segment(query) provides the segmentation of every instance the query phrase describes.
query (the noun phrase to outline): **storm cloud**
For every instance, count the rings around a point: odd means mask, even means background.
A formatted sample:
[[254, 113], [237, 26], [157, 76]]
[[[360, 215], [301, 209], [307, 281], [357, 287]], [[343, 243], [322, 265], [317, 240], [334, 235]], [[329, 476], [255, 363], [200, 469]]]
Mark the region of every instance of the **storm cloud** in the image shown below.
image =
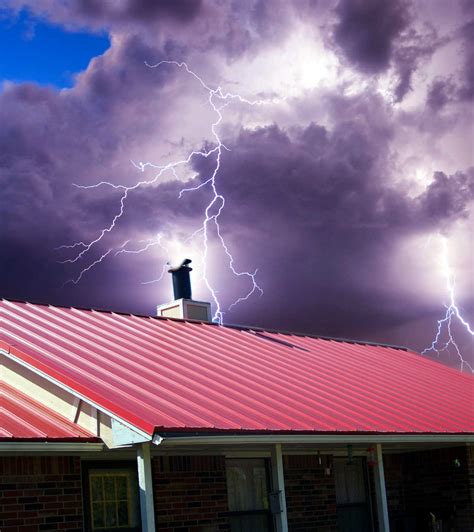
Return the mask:
[[[64, 2], [56, 12], [48, 0], [25, 5], [34, 13], [69, 28], [75, 25], [111, 31], [111, 48], [77, 75], [71, 90], [5, 81], [0, 96], [0, 209], [2, 220], [0, 227], [0, 294], [4, 297], [151, 313], [157, 303], [171, 298], [169, 281], [144, 286], [140, 283], [158, 277], [168, 252], [159, 246], [140, 256], [114, 255], [119, 248], [138, 249], [143, 241], [157, 235], [182, 242], [200, 228], [212, 193], [208, 185], [180, 196], [180, 190], [206, 184], [216, 165], [215, 156], [193, 158], [183, 171], [166, 173], [151, 184], [133, 190], [126, 196], [124, 213], [105, 236], [76, 262], [60, 264], [80, 250], [57, 247], [92, 240], [118, 215], [123, 189], [105, 185], [90, 189], [77, 188], [102, 181], [129, 186], [157, 175], [152, 166], [141, 172], [136, 162], [180, 160], [192, 150], [212, 149], [217, 143], [211, 129], [217, 113], [209, 107], [209, 94], [197, 80], [175, 65], [148, 68], [162, 60], [186, 61], [212, 86], [235, 92], [278, 95], [267, 107], [234, 103], [223, 108], [219, 134], [224, 144], [216, 186], [227, 202], [218, 221], [239, 270], [255, 271], [264, 293], [227, 311], [231, 303], [248, 290], [247, 280], [229, 277], [228, 258], [219, 246], [215, 225], [208, 225], [212, 261], [208, 270], [222, 299], [226, 321], [330, 335], [403, 343], [422, 348], [429, 339], [444, 300], [424, 279], [423, 250], [417, 247], [409, 264], [403, 254], [410, 243], [432, 235], [469, 234], [469, 215], [474, 197], [474, 164], [448, 136], [455, 127], [465, 132], [466, 101], [470, 98], [466, 56], [471, 26], [464, 24], [455, 37], [442, 40], [443, 31], [414, 28], [414, 8], [409, 3], [343, 0], [324, 9], [316, 2], [232, 2], [221, 8], [214, 2], [98, 2], [91, 0]], [[321, 75], [314, 86], [298, 85], [308, 72], [303, 69], [290, 80], [299, 90], [287, 95], [278, 84], [293, 72], [280, 51], [272, 56], [273, 47], [303, 39], [302, 23], [313, 40], [301, 42], [306, 47], [315, 42], [320, 31], [337, 76]], [[430, 65], [449, 45], [463, 51], [453, 72]], [[68, 282], [110, 249], [111, 253], [76, 284]], [[422, 319], [429, 321], [405, 339], [396, 331]], [[199, 256], [194, 256], [196, 289], [200, 291]], [[394, 76], [390, 90], [377, 82], [385, 75]], [[259, 87], [255, 79], [273, 76], [271, 85]], [[473, 304], [470, 294], [462, 294], [463, 306], [469, 310]], [[459, 276], [462, 287], [470, 273], [463, 270]], [[201, 245], [197, 234], [188, 249]], [[410, 106], [403, 107], [409, 95], [414, 96]]]
[[391, 2], [385, 2], [381, 0], [340, 0], [335, 9], [338, 19], [334, 32], [335, 41], [348, 60], [364, 71], [370, 73], [377, 73], [386, 69], [390, 63], [394, 47], [394, 42], [402, 31], [407, 27], [409, 20], [408, 3], [403, 0], [398, 0]]

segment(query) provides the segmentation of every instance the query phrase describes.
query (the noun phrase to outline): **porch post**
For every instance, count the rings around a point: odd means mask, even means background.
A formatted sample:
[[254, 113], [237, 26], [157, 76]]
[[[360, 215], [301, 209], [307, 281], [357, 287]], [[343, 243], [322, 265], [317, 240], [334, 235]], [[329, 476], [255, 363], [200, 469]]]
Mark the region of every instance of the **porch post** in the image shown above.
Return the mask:
[[137, 448], [137, 463], [140, 503], [141, 519], [143, 532], [155, 532], [155, 519], [153, 495], [153, 488], [151, 463], [150, 442], [139, 444]]
[[375, 480], [375, 487], [377, 507], [377, 513], [380, 532], [390, 532], [386, 491], [384, 471], [382, 449], [382, 444], [376, 444], [376, 457]]
[[275, 444], [272, 449], [272, 454], [271, 458], [272, 466], [273, 488], [274, 491], [279, 491], [281, 513], [275, 514], [276, 522], [276, 532], [288, 532], [286, 501], [283, 462], [281, 444]]

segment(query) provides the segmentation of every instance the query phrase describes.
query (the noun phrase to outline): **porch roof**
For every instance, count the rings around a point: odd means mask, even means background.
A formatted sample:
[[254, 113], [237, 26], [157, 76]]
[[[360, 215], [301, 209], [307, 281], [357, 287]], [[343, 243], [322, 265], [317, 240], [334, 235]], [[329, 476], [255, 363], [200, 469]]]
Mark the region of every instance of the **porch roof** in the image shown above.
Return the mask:
[[59, 442], [74, 441], [93, 442], [100, 441], [94, 435], [19, 391], [4, 382], [0, 382], [0, 441], [50, 441]]

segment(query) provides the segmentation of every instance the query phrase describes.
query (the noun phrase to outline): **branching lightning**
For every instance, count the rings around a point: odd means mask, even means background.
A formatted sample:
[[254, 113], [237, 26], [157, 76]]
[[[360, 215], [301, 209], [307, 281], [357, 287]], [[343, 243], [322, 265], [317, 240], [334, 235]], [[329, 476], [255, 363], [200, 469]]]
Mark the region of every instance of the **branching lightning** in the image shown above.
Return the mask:
[[[150, 68], [158, 68], [164, 65], [169, 65], [182, 69], [199, 83], [202, 89], [207, 91], [209, 106], [215, 116], [211, 129], [214, 145], [209, 149], [192, 151], [183, 159], [158, 165], [150, 162], [131, 162], [141, 173], [150, 168], [156, 172], [153, 178], [141, 180], [130, 186], [103, 181], [90, 185], [74, 185], [82, 189], [94, 189], [104, 186], [112, 188], [121, 192], [119, 208], [107, 226], [101, 229], [96, 237], [87, 242], [82, 241], [67, 245], [60, 246], [60, 249], [81, 249], [74, 256], [60, 262], [65, 263], [75, 263], [83, 259], [109, 234], [113, 232], [118, 221], [124, 214], [129, 194], [138, 189], [156, 184], [165, 173], [170, 172], [175, 178], [177, 169], [189, 165], [193, 159], [198, 157], [207, 158], [215, 156], [215, 164], [210, 176], [198, 185], [181, 189], [179, 193], [179, 198], [186, 194], [205, 188], [210, 190], [211, 196], [203, 215], [202, 225], [187, 238], [186, 242], [198, 237], [202, 239], [201, 261], [202, 265], [202, 279], [210, 294], [215, 306], [213, 320], [222, 323], [224, 318], [224, 313], [215, 287], [208, 276], [208, 263], [210, 232], [213, 227], [219, 243], [228, 259], [228, 268], [234, 276], [248, 279], [250, 287], [247, 293], [237, 298], [228, 308], [229, 310], [239, 303], [247, 300], [255, 293], [262, 295], [263, 291], [257, 281], [257, 271], [239, 271], [235, 265], [235, 260], [223, 236], [219, 220], [225, 206], [225, 197], [218, 191], [217, 181], [223, 150], [229, 150], [222, 141], [217, 130], [223, 119], [222, 109], [235, 102], [252, 106], [273, 103], [277, 100], [249, 100], [237, 94], [223, 91], [221, 87], [212, 88], [183, 62], [171, 61], [161, 61], [155, 65], [145, 64]], [[166, 247], [162, 242], [162, 234], [152, 239], [139, 241], [146, 244], [140, 248], [132, 249], [125, 248], [131, 241], [127, 241], [115, 250], [114, 256], [124, 253], [140, 254], [157, 245], [166, 251]], [[83, 268], [77, 277], [66, 281], [77, 284], [87, 272], [111, 254], [115, 249], [111, 248], [87, 266]], [[167, 267], [164, 263], [160, 277], [146, 283], [157, 282], [162, 279]]]
[[[449, 305], [446, 306], [446, 311], [444, 317], [437, 321], [437, 331], [431, 345], [422, 351], [422, 355], [431, 352], [436, 352], [438, 356], [444, 351], [448, 350], [451, 345], [460, 361], [460, 368], [462, 372], [465, 368], [474, 373], [474, 367], [464, 359], [453, 335], [452, 328], [453, 320], [457, 320], [465, 329], [470, 335], [474, 337], [474, 331], [466, 319], [462, 316], [455, 298], [455, 277], [449, 262], [449, 251], [447, 239], [443, 237], [441, 239], [442, 249], [440, 261], [443, 275], [445, 279], [447, 292], [449, 296]], [[446, 340], [442, 339], [445, 336]]]
[[113, 249], [109, 249], [104, 253], [97, 259], [87, 266], [88, 267], [83, 268], [77, 277], [73, 279], [69, 279], [69, 280], [65, 282], [63, 286], [70, 283], [74, 284], [78, 284], [80, 282], [84, 275], [86, 273], [90, 270], [95, 266], [100, 263], [108, 256], [109, 256]]
[[166, 249], [161, 242], [162, 238], [162, 234], [160, 233], [155, 237], [147, 239], [139, 240], [138, 243], [146, 243], [143, 247], [136, 249], [128, 249], [125, 247], [130, 241], [126, 241], [122, 247], [116, 251], [115, 256], [123, 253], [130, 254], [140, 254], [147, 251], [154, 246], [158, 246], [166, 250]]

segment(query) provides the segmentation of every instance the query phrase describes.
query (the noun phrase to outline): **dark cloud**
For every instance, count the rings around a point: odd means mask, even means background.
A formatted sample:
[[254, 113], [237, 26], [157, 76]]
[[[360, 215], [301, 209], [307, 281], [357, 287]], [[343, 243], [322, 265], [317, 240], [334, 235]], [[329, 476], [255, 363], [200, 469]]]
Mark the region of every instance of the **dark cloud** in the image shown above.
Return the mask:
[[469, 0], [461, 0], [460, 2], [463, 12], [467, 14], [474, 14], [474, 4]]
[[[5, 85], [0, 97], [0, 162], [0, 210], [3, 219], [0, 225], [2, 284], [1, 293], [20, 298], [30, 290], [31, 298], [51, 293], [53, 297], [67, 298], [67, 293], [60, 289], [64, 275], [64, 267], [55, 263], [62, 257], [53, 250], [59, 245], [95, 235], [99, 224], [106, 224], [116, 211], [117, 194], [110, 195], [110, 191], [99, 190], [93, 196], [82, 194], [72, 183], [93, 183], [102, 179], [121, 182], [130, 179], [130, 146], [140, 138], [145, 142], [150, 131], [160, 123], [156, 117], [152, 123], [143, 120], [148, 104], [148, 97], [157, 97], [165, 82], [172, 82], [174, 72], [164, 73], [147, 69], [143, 63], [143, 57], [153, 52], [134, 36], [126, 39], [111, 53], [95, 60], [88, 71], [80, 76], [75, 90], [60, 92], [33, 84]], [[100, 203], [100, 209], [92, 218], [88, 213], [89, 208], [95, 208], [94, 199], [105, 197], [110, 201]], [[22, 257], [13, 268], [11, 257]], [[159, 58], [159, 51], [153, 50], [154, 55]], [[155, 107], [159, 116], [160, 105]], [[88, 208], [83, 207], [87, 199]]]
[[[442, 77], [438, 77], [432, 81], [428, 88], [427, 98], [426, 102], [430, 108], [436, 111], [443, 109], [447, 104], [452, 103], [469, 102], [474, 99], [474, 70], [472, 66], [474, 63], [474, 20], [470, 20], [461, 26], [449, 39], [458, 43], [461, 60], [461, 67], [454, 74]], [[466, 5], [465, 13], [469, 15], [473, 9], [468, 10]]]
[[[289, 2], [282, 0], [254, 0], [223, 2], [217, 2], [213, 0], [127, 0], [119, 2], [112, 0], [66, 0], [59, 4], [54, 0], [7, 0], [8, 5], [16, 10], [25, 9], [33, 16], [40, 17], [74, 30], [88, 28], [93, 30], [108, 31], [116, 34], [131, 33], [138, 34], [145, 41], [155, 46], [163, 46], [170, 43], [174, 46], [181, 46], [183, 50], [205, 52], [216, 51], [225, 55], [228, 59], [233, 60], [280, 40], [286, 36], [291, 29], [293, 20], [314, 11], [313, 0], [296, 0]], [[173, 60], [177, 57], [169, 55]]]
[[473, 69], [474, 61], [474, 20], [472, 19], [464, 25], [460, 31], [461, 41], [461, 50], [464, 59], [460, 77], [461, 77], [458, 92], [458, 97], [462, 100], [468, 100], [470, 101], [474, 99], [474, 67]]
[[104, 24], [109, 24], [120, 21], [125, 21], [136, 20], [141, 22], [148, 23], [158, 18], [169, 18], [183, 22], [188, 22], [198, 15], [202, 7], [202, 0], [127, 0], [123, 2], [118, 2], [111, 0], [78, 0], [70, 4], [70, 11], [71, 15], [78, 15], [94, 21], [102, 20]]
[[400, 43], [397, 44], [393, 53], [393, 63], [398, 79], [394, 92], [395, 102], [401, 102], [404, 98], [412, 89], [412, 79], [413, 75], [420, 65], [423, 60], [430, 58], [434, 53], [446, 40], [439, 39], [436, 31], [432, 30], [423, 34], [413, 29], [409, 29], [404, 33]]
[[203, 8], [203, 0], [126, 0], [117, 2], [113, 0], [66, 0], [60, 3], [50, 0], [6, 0], [6, 6], [17, 11], [24, 9], [35, 15], [44, 17], [57, 23], [63, 24], [70, 28], [76, 28], [81, 27], [117, 29], [121, 27], [138, 24], [144, 27], [153, 25], [158, 21], [180, 24], [188, 24], [199, 15]]
[[334, 30], [334, 42], [349, 63], [365, 74], [378, 74], [392, 68], [396, 77], [394, 92], [394, 101], [400, 103], [412, 89], [412, 77], [421, 64], [431, 58], [437, 49], [450, 39], [440, 39], [434, 27], [425, 27], [423, 31], [414, 28], [414, 7], [404, 0], [389, 2], [374, 0], [340, 0], [336, 7], [336, 13], [339, 18]]
[[466, 218], [469, 213], [467, 208], [470, 201], [474, 200], [474, 168], [470, 168], [465, 172], [458, 172], [450, 176], [442, 172], [435, 172], [433, 176], [433, 180], [424, 193], [418, 197], [419, 207], [419, 214], [422, 220], [430, 225], [437, 226], [441, 223], [451, 222], [462, 217]]
[[[263, 300], [235, 311], [228, 319], [235, 321], [249, 320], [268, 326], [311, 331], [317, 322], [320, 333], [336, 335], [351, 334], [370, 334], [369, 330], [407, 319], [407, 304], [414, 315], [420, 313], [422, 304], [415, 295], [409, 302], [395, 290], [388, 296], [387, 287], [390, 283], [390, 265], [400, 241], [407, 236], [444, 228], [455, 220], [466, 216], [468, 203], [474, 199], [474, 175], [471, 171], [450, 176], [438, 173], [426, 191], [412, 199], [403, 189], [389, 184], [387, 143], [391, 140], [389, 129], [384, 137], [371, 130], [363, 113], [368, 108], [377, 109], [377, 101], [367, 101], [365, 106], [354, 100], [351, 117], [330, 130], [313, 123], [291, 135], [276, 126], [251, 131], [243, 130], [232, 146], [232, 151], [225, 154], [219, 182], [227, 201], [223, 227], [239, 253], [239, 260], [248, 267], [259, 266], [263, 286], [268, 289]], [[417, 275], [414, 271], [412, 281], [416, 284]], [[265, 250], [261, 252], [261, 242], [265, 242]], [[201, 179], [209, 174], [202, 170]], [[388, 118], [378, 115], [380, 121]], [[233, 289], [228, 288], [229, 298]]]
[[335, 9], [338, 20], [334, 30], [334, 38], [336, 43], [348, 60], [358, 68], [365, 72], [374, 74], [384, 71], [389, 67], [394, 47], [394, 42], [403, 30], [407, 27], [409, 20], [407, 2], [398, 0], [387, 2], [383, 0], [340, 0]]
[[437, 78], [429, 85], [426, 102], [427, 104], [433, 111], [438, 111], [444, 108], [452, 99], [455, 93], [455, 85], [450, 78]]
[[[457, 42], [459, 52], [461, 59], [461, 65], [455, 72], [445, 76], [438, 76], [429, 84], [426, 101], [427, 105], [434, 111], [438, 111], [444, 108], [451, 103], [456, 103], [469, 102], [474, 99], [474, 70], [472, 66], [474, 63], [474, 20], [469, 20], [447, 38], [443, 40], [438, 40], [434, 47], [434, 49], [448, 42]], [[472, 4], [469, 2], [469, 7], [465, 5], [465, 13], [472, 18]], [[431, 55], [430, 46], [420, 50], [420, 55]]]

